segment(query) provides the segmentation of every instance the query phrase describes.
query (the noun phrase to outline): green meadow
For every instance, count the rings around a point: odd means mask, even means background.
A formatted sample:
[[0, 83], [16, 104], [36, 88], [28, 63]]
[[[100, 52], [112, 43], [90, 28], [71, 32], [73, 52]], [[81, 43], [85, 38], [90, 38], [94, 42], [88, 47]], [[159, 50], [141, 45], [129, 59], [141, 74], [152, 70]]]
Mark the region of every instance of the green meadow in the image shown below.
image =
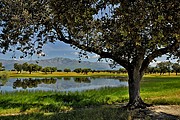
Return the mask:
[[[0, 119], [23, 119], [21, 120], [28, 119], [57, 119], [61, 118], [63, 120], [75, 120], [81, 118], [84, 120], [90, 118], [93, 120], [99, 120], [103, 119], [110, 117], [115, 120], [116, 119], [126, 119], [129, 117], [129, 113], [124, 111], [118, 107], [103, 107], [106, 106], [120, 106], [125, 105], [128, 101], [128, 87], [119, 87], [111, 88], [107, 87], [96, 90], [89, 90], [81, 92], [57, 92], [47, 91], [49, 92], [41, 91], [31, 92], [25, 91], [0, 93]], [[143, 100], [147, 103], [158, 105], [180, 105], [180, 76], [173, 76], [175, 75], [169, 76], [149, 75], [145, 75], [141, 83], [141, 95]], [[70, 73], [69, 76], [75, 76], [77, 73]], [[22, 76], [24, 77], [25, 75], [19, 73], [19, 77]], [[98, 73], [94, 75], [100, 74], [103, 75], [102, 73]], [[56, 77], [57, 77], [57, 73], [54, 73]], [[88, 75], [92, 76], [92, 72]], [[13, 73], [10, 73], [11, 78]], [[127, 76], [124, 73], [123, 76]], [[60, 73], [63, 74], [68, 74], [66, 73]]]

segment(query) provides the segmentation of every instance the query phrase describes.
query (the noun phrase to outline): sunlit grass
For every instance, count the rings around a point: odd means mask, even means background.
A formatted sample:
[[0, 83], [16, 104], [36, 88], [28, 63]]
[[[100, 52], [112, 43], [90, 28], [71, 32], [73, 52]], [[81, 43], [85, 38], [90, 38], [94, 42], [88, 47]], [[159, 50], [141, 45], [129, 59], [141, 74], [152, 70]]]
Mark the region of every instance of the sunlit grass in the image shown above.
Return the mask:
[[[127, 101], [127, 89], [125, 88], [103, 88], [99, 90], [87, 90], [89, 91], [70, 93], [72, 92], [67, 93], [63, 92], [41, 92], [43, 91], [35, 92], [31, 92], [25, 91], [9, 93], [1, 93], [0, 96], [0, 114], [3, 114], [5, 110], [10, 109], [16, 109], [16, 112], [25, 111], [30, 110], [28, 109], [33, 108], [37, 111], [42, 112], [53, 112], [68, 111], [76, 108], [88, 106], [93, 106], [107, 104], [112, 104], [118, 102], [122, 102]], [[117, 91], [122, 91], [120, 92]]]
[[154, 73], [152, 74], [145, 74], [144, 77], [167, 77], [165, 78], [170, 77], [180, 77], [180, 73], [179, 72], [176, 76], [176, 73], [170, 73], [170, 76], [169, 73], [161, 74], [160, 76], [160, 73]]
[[[126, 76], [126, 77], [128, 76], [127, 73], [118, 73], [102, 72], [93, 72], [95, 73], [90, 72], [87, 74], [82, 73], [68, 72], [69, 73], [65, 72], [53, 72], [52, 74], [50, 73], [45, 74], [44, 72], [32, 72], [30, 75], [29, 72], [22, 71], [22, 73], [18, 73], [15, 71], [8, 71], [5, 73], [8, 73], [8, 76], [11, 77], [66, 77], [66, 76], [70, 77], [74, 77], [89, 76]], [[152, 74], [145, 74], [144, 77], [164, 77], [162, 78], [167, 77], [165, 78], [170, 77], [180, 77], [180, 74], [176, 75], [175, 73], [171, 73], [169, 76], [169, 73], [167, 73], [160, 75], [159, 73], [156, 73]], [[3, 71], [0, 71], [0, 75], [2, 72]]]
[[66, 73], [68, 72], [53, 72], [52, 74], [50, 73], [45, 74], [44, 72], [33, 72], [30, 74], [27, 72], [18, 73], [15, 71], [10, 71], [8, 72], [10, 77], [63, 77], [61, 76], [66, 77], [64, 76], [72, 77], [87, 76], [127, 76], [127, 75], [126, 73], [116, 74], [118, 73], [103, 72], [93, 72], [95, 73], [90, 72], [87, 74], [82, 73], [70, 72]]
[[180, 77], [147, 77], [142, 81], [141, 88], [141, 95], [145, 101], [150, 102], [148, 103], [159, 104], [165, 104], [180, 105]]

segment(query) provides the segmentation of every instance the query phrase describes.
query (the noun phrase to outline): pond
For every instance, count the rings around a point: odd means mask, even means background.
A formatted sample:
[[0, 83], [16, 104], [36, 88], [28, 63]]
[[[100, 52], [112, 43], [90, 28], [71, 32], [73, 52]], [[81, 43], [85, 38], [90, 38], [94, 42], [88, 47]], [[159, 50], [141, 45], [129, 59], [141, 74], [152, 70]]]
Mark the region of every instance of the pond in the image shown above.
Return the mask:
[[69, 91], [73, 92], [76, 91], [80, 91], [92, 89], [98, 89], [104, 87], [111, 87], [126, 86], [128, 85], [127, 81], [123, 80], [127, 78], [121, 77], [78, 77], [63, 77], [61, 78], [11, 78], [6, 81], [6, 83], [0, 85], [0, 92], [5, 92], [20, 91], [25, 90], [34, 91], [38, 90], [47, 91]]

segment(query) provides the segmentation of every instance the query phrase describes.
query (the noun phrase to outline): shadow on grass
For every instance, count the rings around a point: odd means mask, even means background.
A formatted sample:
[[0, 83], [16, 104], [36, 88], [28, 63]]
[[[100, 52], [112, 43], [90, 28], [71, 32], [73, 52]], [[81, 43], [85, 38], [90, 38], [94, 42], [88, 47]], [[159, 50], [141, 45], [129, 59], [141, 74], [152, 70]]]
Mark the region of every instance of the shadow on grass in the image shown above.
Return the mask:
[[107, 106], [102, 106], [98, 107], [84, 108], [75, 110], [65, 113], [52, 113], [46, 114], [38, 113], [26, 114], [22, 115], [6, 116], [0, 116], [0, 120], [43, 120], [41, 119], [50, 120], [132, 120], [136, 119], [141, 120], [152, 120], [156, 119], [161, 120], [176, 120], [180, 119], [180, 117], [164, 113], [157, 113], [152, 111], [148, 109], [138, 109], [131, 111], [126, 110], [121, 107]]
[[45, 101], [46, 99], [48, 100], [50, 99], [55, 102], [58, 103], [58, 102], [65, 106], [70, 106], [74, 108], [80, 108], [86, 106], [98, 106], [105, 103], [101, 102], [105, 100], [101, 100], [97, 101], [99, 100], [93, 98], [93, 95], [91, 96], [86, 95], [77, 93], [69, 93], [67, 94], [60, 94], [48, 95], [36, 97], [38, 98], [35, 100], [40, 101]]
[[[56, 94], [50, 95], [38, 96], [34, 97], [34, 101], [30, 101], [26, 102], [17, 101], [10, 99], [1, 100], [0, 103], [0, 108], [4, 110], [9, 109], [13, 109], [17, 108], [21, 111], [19, 112], [26, 112], [26, 111], [31, 109], [32, 108], [38, 108], [36, 109], [40, 112], [52, 112], [56, 113], [64, 111], [67, 111], [68, 109], [75, 108], [80, 108], [86, 106], [98, 106], [102, 104], [94, 99], [89, 99], [88, 97], [77, 93], [78, 94], [73, 93], [75, 94], [68, 93], [70, 94]], [[47, 103], [49, 104], [46, 104]]]
[[26, 112], [24, 111], [31, 109], [29, 108], [44, 106], [42, 104], [36, 103], [24, 103], [14, 102], [11, 100], [3, 100], [1, 101], [0, 102], [0, 108], [5, 109], [7, 109], [20, 108], [20, 112]]

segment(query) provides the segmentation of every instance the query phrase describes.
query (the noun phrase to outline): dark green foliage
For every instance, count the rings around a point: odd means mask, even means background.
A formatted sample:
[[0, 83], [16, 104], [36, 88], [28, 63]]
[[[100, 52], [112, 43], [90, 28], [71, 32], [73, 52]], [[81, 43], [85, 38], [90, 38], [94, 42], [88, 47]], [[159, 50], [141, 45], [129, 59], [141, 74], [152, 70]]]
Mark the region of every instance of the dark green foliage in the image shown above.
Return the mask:
[[15, 63], [14, 66], [14, 68], [16, 71], [21, 73], [22, 69], [22, 65], [17, 63]]
[[52, 75], [52, 73], [57, 71], [57, 67], [44, 67], [42, 70], [43, 73], [44, 71], [46, 75], [49, 71]]
[[72, 71], [68, 68], [66, 68], [65, 67], [64, 72], [68, 72], [67, 73]]
[[28, 66], [30, 65], [26, 62], [22, 64], [22, 67], [23, 71], [28, 71]]
[[161, 63], [157, 63], [157, 68], [161, 69], [160, 70], [160, 76], [163, 72], [163, 74], [167, 72], [170, 74], [171, 70], [172, 63], [170, 62], [159, 62]]
[[[100, 55], [103, 58], [111, 58], [113, 63], [117, 63], [128, 69], [127, 63], [131, 63], [133, 64], [140, 58], [137, 56], [142, 56], [141, 61], [144, 57], [144, 67], [147, 67], [150, 62], [155, 58], [167, 53], [174, 54], [178, 56], [179, 52], [179, 4], [179, 0], [154, 1], [156, 0], [147, 1], [137, 0], [134, 2], [126, 1], [111, 1], [95, 0], [86, 2], [66, 1], [60, 1], [52, 0], [48, 2], [46, 1], [38, 1], [34, 0], [20, 1], [2, 0], [1, 3], [2, 7], [0, 9], [0, 25], [2, 29], [2, 32], [0, 36], [1, 41], [0, 42], [1, 50], [4, 54], [7, 50], [12, 51], [10, 46], [14, 46], [14, 48], [23, 52], [22, 58], [27, 56], [31, 56], [34, 54], [42, 55], [42, 46], [48, 42], [52, 42], [59, 40], [85, 51], [93, 52]], [[87, 56], [87, 53], [82, 51], [81, 54]]]
[[179, 74], [180, 70], [180, 64], [178, 63], [174, 63], [172, 66], [173, 71], [176, 73], [176, 76], [178, 72]]
[[58, 69], [57, 72], [61, 72], [63, 71]]
[[89, 74], [87, 73], [92, 71], [92, 70], [88, 68], [84, 68], [84, 70], [83, 68], [81, 72], [85, 74]]
[[81, 73], [82, 71], [82, 69], [80, 68], [75, 68], [77, 69], [72, 70], [77, 73]]
[[42, 73], [43, 71], [46, 75], [48, 72], [51, 72], [51, 68], [50, 67], [46, 67], [42, 69]]

